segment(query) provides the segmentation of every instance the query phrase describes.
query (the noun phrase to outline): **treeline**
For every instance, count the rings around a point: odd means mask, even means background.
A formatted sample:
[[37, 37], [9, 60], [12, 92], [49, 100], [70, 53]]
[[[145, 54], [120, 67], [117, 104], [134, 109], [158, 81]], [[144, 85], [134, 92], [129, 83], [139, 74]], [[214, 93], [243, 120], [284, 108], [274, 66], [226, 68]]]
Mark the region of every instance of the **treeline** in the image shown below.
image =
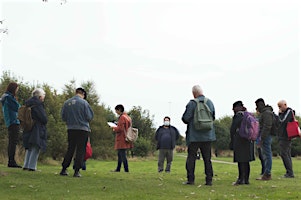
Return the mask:
[[[67, 148], [67, 132], [65, 123], [61, 119], [60, 112], [64, 101], [73, 96], [77, 87], [84, 87], [88, 94], [87, 100], [91, 106], [94, 112], [94, 118], [90, 124], [91, 128], [90, 140], [93, 148], [93, 159], [108, 159], [117, 157], [114, 148], [114, 133], [111, 128], [107, 125], [107, 121], [117, 121], [114, 109], [100, 103], [99, 97], [96, 92], [93, 81], [83, 82], [80, 86], [76, 85], [75, 80], [71, 81], [63, 87], [62, 94], [58, 94], [57, 90], [46, 84], [34, 86], [17, 79], [9, 72], [4, 72], [1, 78], [0, 85], [0, 91], [1, 95], [5, 92], [7, 85], [12, 81], [19, 83], [18, 102], [22, 105], [31, 95], [31, 93], [35, 87], [40, 87], [44, 89], [46, 93], [46, 97], [44, 103], [48, 119], [47, 130], [48, 135], [47, 152], [41, 155], [41, 159], [50, 157], [55, 160], [62, 159]], [[128, 113], [132, 118], [133, 126], [139, 128], [139, 138], [135, 144], [135, 148], [131, 151], [136, 156], [146, 156], [153, 153], [156, 150], [154, 138], [156, 127], [154, 127], [153, 119], [148, 110], [144, 110], [139, 106], [135, 106], [128, 111]], [[0, 116], [0, 131], [1, 129], [0, 140], [1, 154], [5, 157], [7, 153], [7, 129], [4, 123], [2, 110]], [[19, 146], [19, 149], [22, 149], [22, 141]]]
[[[46, 93], [45, 103], [45, 107], [48, 119], [47, 129], [48, 135], [47, 152], [41, 155], [39, 159], [50, 158], [61, 161], [67, 148], [67, 132], [65, 123], [61, 119], [60, 112], [64, 101], [73, 96], [76, 87], [84, 87], [88, 94], [87, 100], [90, 104], [94, 112], [94, 118], [90, 124], [92, 132], [90, 138], [93, 149], [93, 159], [109, 159], [116, 158], [116, 153], [114, 149], [114, 133], [107, 124], [108, 120], [112, 122], [117, 120], [113, 107], [111, 108], [100, 102], [99, 97], [96, 92], [94, 83], [90, 81], [84, 82], [79, 86], [76, 84], [75, 80], [71, 80], [69, 83], [65, 84], [62, 90], [62, 94], [58, 94], [57, 90], [45, 83], [37, 86], [31, 85], [15, 77], [9, 72], [3, 72], [0, 82], [0, 96], [4, 93], [8, 84], [12, 81], [19, 83], [18, 102], [23, 105], [26, 100], [31, 97], [31, 93], [35, 87], [40, 87], [44, 89]], [[131, 117], [133, 122], [133, 126], [139, 128], [139, 136], [131, 153], [135, 156], [139, 156], [144, 157], [153, 154], [156, 150], [156, 142], [154, 139], [155, 132], [158, 127], [154, 127], [153, 117], [148, 110], [144, 110], [139, 106], [135, 106], [127, 112]], [[212, 144], [216, 155], [229, 150], [230, 135], [229, 131], [231, 126], [232, 116], [225, 116], [216, 120], [215, 124], [217, 141]], [[7, 146], [8, 142], [7, 129], [4, 123], [2, 110], [0, 116], [0, 157], [6, 157], [7, 153]], [[301, 155], [301, 138], [293, 140], [292, 147], [292, 156]], [[272, 146], [274, 156], [278, 155], [278, 150], [277, 139], [275, 136]], [[185, 138], [181, 137], [176, 144], [185, 148]], [[22, 149], [22, 142], [20, 142], [19, 149]], [[295, 117], [300, 121], [300, 116]]]

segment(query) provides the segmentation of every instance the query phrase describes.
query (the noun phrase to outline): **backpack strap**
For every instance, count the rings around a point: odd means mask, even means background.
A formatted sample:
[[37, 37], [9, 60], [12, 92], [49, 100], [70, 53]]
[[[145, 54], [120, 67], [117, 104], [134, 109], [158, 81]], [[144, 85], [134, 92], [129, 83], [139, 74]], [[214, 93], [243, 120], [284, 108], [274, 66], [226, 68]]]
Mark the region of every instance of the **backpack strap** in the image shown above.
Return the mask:
[[204, 101], [202, 101], [201, 102], [198, 98], [193, 99], [196, 103], [198, 105], [196, 105], [198, 108], [199, 110], [200, 104], [202, 102], [203, 103], [206, 109], [208, 109], [209, 113], [210, 112], [212, 119], [213, 117], [213, 115], [211, 110], [207, 104], [208, 98], [204, 97]]

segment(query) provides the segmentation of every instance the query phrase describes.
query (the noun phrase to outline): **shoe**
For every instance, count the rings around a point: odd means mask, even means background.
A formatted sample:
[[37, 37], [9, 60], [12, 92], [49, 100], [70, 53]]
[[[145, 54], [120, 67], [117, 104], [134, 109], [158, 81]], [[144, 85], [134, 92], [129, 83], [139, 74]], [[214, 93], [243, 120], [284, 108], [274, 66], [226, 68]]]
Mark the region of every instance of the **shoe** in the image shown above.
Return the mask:
[[109, 172], [120, 172], [120, 170], [118, 170], [114, 169], [116, 170], [112, 170]]
[[81, 176], [82, 175], [78, 172], [80, 171], [75, 171], [73, 177], [75, 177], [80, 178]]
[[256, 178], [256, 180], [262, 180], [267, 181], [272, 179], [270, 174], [265, 174], [259, 178]]
[[30, 169], [29, 167], [28, 171], [37, 171], [34, 169]]
[[209, 181], [204, 184], [207, 186], [212, 186], [212, 181]]
[[245, 184], [245, 181], [242, 179], [237, 179], [237, 180], [235, 183], [234, 181], [232, 185], [236, 186]]
[[294, 175], [285, 174], [283, 177], [284, 178], [294, 178]]
[[8, 167], [13, 168], [21, 168], [23, 167], [15, 163], [11, 163], [13, 164], [8, 164]]
[[68, 173], [66, 169], [62, 169], [60, 173], [61, 176], [68, 176]]
[[170, 173], [170, 170], [167, 170], [164, 172], [169, 173]]
[[185, 182], [181, 183], [184, 185], [194, 185], [194, 182], [187, 181]]
[[23, 167], [23, 170], [29, 170], [29, 168], [27, 168]]
[[158, 170], [159, 173], [163, 172], [162, 168], [161, 170]]

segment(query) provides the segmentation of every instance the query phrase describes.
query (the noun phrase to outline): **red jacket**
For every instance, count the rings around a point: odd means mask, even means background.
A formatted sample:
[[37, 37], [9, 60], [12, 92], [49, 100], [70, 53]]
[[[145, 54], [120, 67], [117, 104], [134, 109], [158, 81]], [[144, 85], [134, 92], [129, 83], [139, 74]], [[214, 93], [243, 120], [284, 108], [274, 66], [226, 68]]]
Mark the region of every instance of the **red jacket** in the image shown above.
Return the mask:
[[119, 118], [118, 120], [117, 127], [114, 128], [115, 136], [115, 144], [114, 146], [115, 150], [120, 149], [126, 149], [133, 148], [133, 143], [129, 143], [125, 141], [125, 137], [126, 131], [130, 126], [131, 122], [131, 118], [125, 113], [122, 113]]

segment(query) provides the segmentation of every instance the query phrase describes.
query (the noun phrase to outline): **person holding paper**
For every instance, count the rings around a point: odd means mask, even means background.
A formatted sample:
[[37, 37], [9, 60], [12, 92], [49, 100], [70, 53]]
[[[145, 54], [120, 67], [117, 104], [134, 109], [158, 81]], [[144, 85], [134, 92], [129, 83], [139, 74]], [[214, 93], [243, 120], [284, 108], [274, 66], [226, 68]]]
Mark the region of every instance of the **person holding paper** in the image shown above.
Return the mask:
[[120, 172], [121, 168], [122, 163], [123, 164], [124, 170], [125, 172], [129, 172], [128, 161], [127, 162], [126, 151], [128, 149], [133, 148], [133, 143], [130, 143], [125, 140], [126, 136], [126, 130], [130, 127], [131, 123], [131, 119], [124, 110], [124, 106], [120, 104], [115, 107], [115, 111], [118, 116], [118, 119], [117, 126], [112, 128], [115, 133], [115, 143], [114, 147], [118, 154], [118, 160], [116, 169], [111, 172]]

